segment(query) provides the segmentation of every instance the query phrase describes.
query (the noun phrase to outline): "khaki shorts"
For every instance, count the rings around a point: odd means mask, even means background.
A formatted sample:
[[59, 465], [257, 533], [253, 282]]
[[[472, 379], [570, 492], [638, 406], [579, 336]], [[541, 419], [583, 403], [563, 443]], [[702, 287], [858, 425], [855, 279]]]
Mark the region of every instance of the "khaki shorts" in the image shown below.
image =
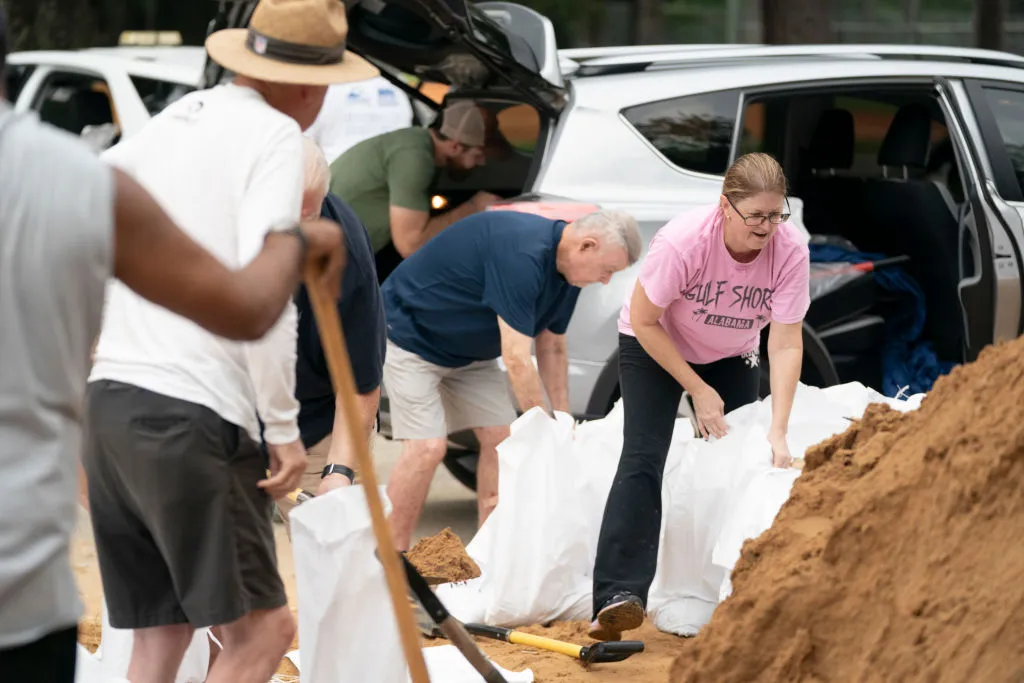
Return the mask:
[[383, 379], [389, 402], [393, 439], [401, 440], [443, 438], [453, 433], [467, 429], [510, 425], [516, 418], [516, 412], [511, 400], [507, 378], [498, 365], [497, 360], [481, 361], [459, 368], [449, 368], [436, 365], [394, 344], [389, 339], [386, 351]]

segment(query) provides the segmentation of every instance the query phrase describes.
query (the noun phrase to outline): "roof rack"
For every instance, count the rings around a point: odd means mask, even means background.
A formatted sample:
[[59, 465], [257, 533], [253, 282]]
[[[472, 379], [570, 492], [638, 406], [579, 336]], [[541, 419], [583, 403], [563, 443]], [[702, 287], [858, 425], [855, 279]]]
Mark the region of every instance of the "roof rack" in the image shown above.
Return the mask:
[[629, 53], [592, 58], [582, 62], [573, 76], [578, 77], [619, 73], [632, 73], [655, 68], [674, 68], [706, 66], [710, 62], [723, 63], [780, 58], [811, 57], [897, 59], [963, 62], [1024, 69], [1024, 57], [1009, 53], [988, 50], [942, 46], [859, 44], [757, 46], [702, 49], [684, 49], [677, 51], [652, 51], [648, 53]]
[[596, 60], [625, 56], [631, 58], [637, 58], [655, 55], [672, 53], [677, 55], [681, 53], [712, 50], [731, 50], [739, 48], [749, 49], [755, 44], [694, 44], [690, 45], [676, 44], [626, 46], [594, 47], [559, 49], [558, 54], [560, 66], [563, 76], [573, 75], [582, 66]]

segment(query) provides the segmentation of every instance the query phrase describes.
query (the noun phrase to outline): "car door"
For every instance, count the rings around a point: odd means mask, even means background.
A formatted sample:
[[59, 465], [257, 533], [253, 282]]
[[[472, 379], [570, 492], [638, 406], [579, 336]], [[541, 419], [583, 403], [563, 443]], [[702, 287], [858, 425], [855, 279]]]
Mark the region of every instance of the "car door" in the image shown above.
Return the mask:
[[[978, 211], [983, 212], [991, 241], [993, 284], [995, 302], [991, 342], [1014, 338], [1024, 332], [1024, 297], [1022, 273], [1024, 246], [1024, 83], [978, 80], [966, 80], [945, 86], [956, 99], [967, 140], [971, 145], [979, 178], [976, 182]], [[971, 297], [970, 287], [965, 292]]]

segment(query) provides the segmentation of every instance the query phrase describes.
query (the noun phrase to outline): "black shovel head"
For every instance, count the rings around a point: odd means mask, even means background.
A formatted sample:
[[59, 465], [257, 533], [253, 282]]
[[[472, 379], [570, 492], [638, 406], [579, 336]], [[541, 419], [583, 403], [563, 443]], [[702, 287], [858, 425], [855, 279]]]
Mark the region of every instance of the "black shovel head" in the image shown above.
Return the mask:
[[637, 653], [644, 652], [644, 643], [640, 641], [606, 641], [587, 646], [580, 652], [580, 659], [585, 663], [609, 663], [622, 661]]

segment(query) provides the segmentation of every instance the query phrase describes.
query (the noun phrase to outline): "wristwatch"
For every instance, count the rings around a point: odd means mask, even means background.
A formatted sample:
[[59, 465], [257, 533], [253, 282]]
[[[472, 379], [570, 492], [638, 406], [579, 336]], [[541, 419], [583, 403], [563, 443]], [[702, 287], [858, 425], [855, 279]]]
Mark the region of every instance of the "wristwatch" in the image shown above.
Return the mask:
[[285, 227], [277, 228], [272, 228], [266, 233], [266, 237], [272, 234], [288, 234], [293, 235], [299, 240], [301, 253], [301, 257], [300, 262], [304, 263], [307, 255], [309, 244], [309, 240], [301, 228], [300, 224], [296, 223], [292, 223]]
[[321, 479], [333, 474], [340, 474], [346, 476], [354, 485], [355, 476], [355, 472], [350, 468], [346, 466], [338, 464], [329, 464], [324, 467], [321, 474]]

